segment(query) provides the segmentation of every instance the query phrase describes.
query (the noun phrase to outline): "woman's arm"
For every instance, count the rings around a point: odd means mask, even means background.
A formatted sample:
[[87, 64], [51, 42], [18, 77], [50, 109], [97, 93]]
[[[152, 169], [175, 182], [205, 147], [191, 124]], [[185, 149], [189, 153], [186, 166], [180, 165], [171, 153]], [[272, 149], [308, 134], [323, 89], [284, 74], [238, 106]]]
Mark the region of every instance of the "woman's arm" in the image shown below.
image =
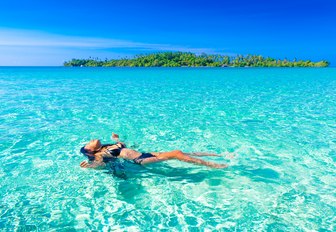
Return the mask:
[[103, 168], [107, 165], [103, 162], [103, 158], [102, 154], [96, 154], [95, 157], [94, 161], [90, 162], [90, 163], [86, 161], [82, 161], [80, 164], [80, 167], [85, 168], [91, 168], [98, 169]]
[[117, 141], [115, 142], [119, 142], [119, 135], [112, 132], [111, 139]]
[[80, 163], [80, 167], [84, 168], [88, 168], [99, 169], [103, 168], [107, 165], [106, 164], [102, 162], [100, 163], [94, 161], [90, 163], [87, 162], [87, 161], [83, 161]]
[[111, 139], [117, 142], [117, 143], [121, 143], [122, 144], [126, 147], [126, 144], [125, 143], [120, 141], [119, 136], [119, 135], [112, 132]]

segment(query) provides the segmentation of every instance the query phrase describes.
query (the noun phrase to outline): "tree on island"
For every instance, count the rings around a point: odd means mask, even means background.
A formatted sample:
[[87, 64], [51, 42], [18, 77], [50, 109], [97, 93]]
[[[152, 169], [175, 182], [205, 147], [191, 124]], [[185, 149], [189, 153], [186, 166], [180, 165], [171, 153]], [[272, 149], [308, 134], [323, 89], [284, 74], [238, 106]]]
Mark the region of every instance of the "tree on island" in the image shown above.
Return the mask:
[[234, 56], [218, 55], [210, 55], [204, 54], [198, 55], [188, 52], [164, 52], [160, 53], [156, 53], [143, 55], [137, 55], [133, 58], [109, 59], [101, 60], [97, 58], [79, 59], [74, 59], [64, 62], [64, 66], [81, 67], [325, 67], [329, 66], [329, 62], [325, 61], [313, 62], [309, 60], [297, 60], [296, 58], [292, 61], [285, 59], [281, 60], [268, 57], [264, 57], [260, 55], [245, 55], [247, 56], [239, 55]]

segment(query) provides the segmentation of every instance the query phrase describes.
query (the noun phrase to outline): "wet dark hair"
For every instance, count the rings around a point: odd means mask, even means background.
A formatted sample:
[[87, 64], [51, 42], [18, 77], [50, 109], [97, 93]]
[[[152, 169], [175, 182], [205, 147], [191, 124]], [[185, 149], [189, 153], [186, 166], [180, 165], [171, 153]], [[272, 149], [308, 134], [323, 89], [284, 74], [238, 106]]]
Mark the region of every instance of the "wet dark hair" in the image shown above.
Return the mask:
[[90, 150], [85, 149], [85, 147], [82, 147], [80, 150], [81, 153], [87, 157], [89, 157], [87, 158], [91, 161], [95, 159], [94, 154], [97, 152], [88, 151]]

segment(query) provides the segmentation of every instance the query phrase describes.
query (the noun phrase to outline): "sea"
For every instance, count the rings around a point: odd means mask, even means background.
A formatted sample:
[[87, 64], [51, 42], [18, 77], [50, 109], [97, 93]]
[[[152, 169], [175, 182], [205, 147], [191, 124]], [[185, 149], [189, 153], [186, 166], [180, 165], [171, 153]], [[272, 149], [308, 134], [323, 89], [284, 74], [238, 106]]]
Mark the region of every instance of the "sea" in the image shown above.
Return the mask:
[[[336, 68], [82, 68], [60, 67], [0, 67], [0, 231], [274, 231], [336, 231]], [[174, 160], [142, 166], [120, 159], [111, 161], [104, 170], [84, 169], [79, 166], [80, 162], [87, 159], [78, 150], [92, 139], [101, 139], [102, 143], [111, 143], [111, 132], [117, 133], [122, 141], [130, 148], [143, 152], [162, 152], [176, 150], [187, 152], [206, 152], [220, 155], [216, 157], [198, 157], [207, 161], [229, 164], [227, 169], [215, 169]]]

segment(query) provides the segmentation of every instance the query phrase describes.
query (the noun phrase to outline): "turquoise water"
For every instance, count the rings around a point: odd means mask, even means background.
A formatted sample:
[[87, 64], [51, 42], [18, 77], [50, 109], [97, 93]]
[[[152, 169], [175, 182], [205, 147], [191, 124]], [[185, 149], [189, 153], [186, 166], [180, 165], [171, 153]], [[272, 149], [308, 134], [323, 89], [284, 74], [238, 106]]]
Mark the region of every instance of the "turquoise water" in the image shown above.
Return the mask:
[[[336, 68], [316, 69], [201, 69], [137, 68], [0, 68], [0, 151], [0, 229], [6, 231], [68, 231], [72, 230], [173, 231], [336, 231], [336, 72]], [[188, 152], [195, 151], [214, 152], [222, 155], [208, 160], [231, 165], [227, 169], [219, 170], [173, 161], [141, 167], [121, 160], [114, 174], [112, 166], [106, 170], [89, 170], [80, 168], [79, 163], [85, 159], [79, 152], [79, 148], [92, 138], [100, 138], [107, 144], [112, 131], [118, 133], [128, 146], [141, 151], [166, 151], [178, 149]]]

